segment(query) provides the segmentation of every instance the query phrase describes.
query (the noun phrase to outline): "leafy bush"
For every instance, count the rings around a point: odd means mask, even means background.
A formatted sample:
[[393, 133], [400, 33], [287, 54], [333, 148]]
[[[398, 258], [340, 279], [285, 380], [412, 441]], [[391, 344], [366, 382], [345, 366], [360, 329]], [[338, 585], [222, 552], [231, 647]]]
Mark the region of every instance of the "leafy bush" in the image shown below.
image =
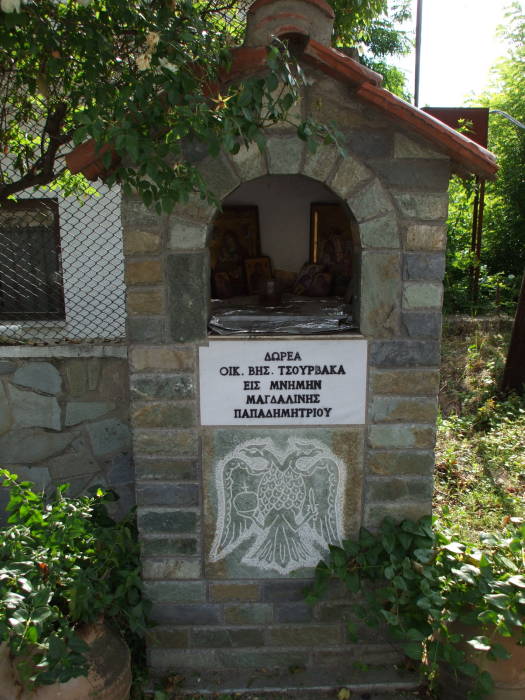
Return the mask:
[[117, 628], [135, 651], [139, 651], [145, 627], [145, 603], [142, 596], [138, 546], [133, 515], [117, 523], [108, 516], [105, 504], [114, 497], [100, 490], [93, 496], [67, 497], [67, 485], [59, 486], [54, 497], [48, 503], [42, 494], [35, 493], [30, 482], [18, 482], [16, 475], [0, 469], [3, 486], [10, 491], [8, 526], [0, 530], [0, 640], [8, 644], [22, 682], [28, 687], [67, 681], [71, 678], [87, 674], [86, 645], [76, 634], [79, 625], [104, 620]]
[[[328, 562], [321, 561], [316, 568], [314, 585], [307, 595], [308, 602], [314, 603], [322, 596], [331, 577], [336, 577], [345, 583], [350, 595], [360, 594], [360, 603], [356, 605], [356, 612], [368, 625], [375, 626], [386, 623], [396, 639], [410, 658], [425, 662], [423, 668], [430, 679], [435, 678], [441, 664], [446, 663], [459, 673], [473, 678], [472, 698], [483, 698], [493, 687], [491, 676], [469, 661], [461, 646], [465, 641], [473, 648], [491, 659], [508, 658], [508, 653], [497, 640], [509, 636], [516, 629], [521, 629], [524, 644], [525, 596], [525, 523], [510, 521], [504, 533], [482, 535], [480, 546], [458, 541], [437, 522], [433, 527], [431, 517], [425, 517], [416, 522], [407, 519], [399, 524], [390, 519], [385, 519], [377, 535], [362, 529], [357, 540], [344, 540], [342, 547], [331, 546]], [[469, 637], [454, 625], [458, 623], [483, 626]], [[349, 626], [349, 634], [356, 638], [355, 627]]]

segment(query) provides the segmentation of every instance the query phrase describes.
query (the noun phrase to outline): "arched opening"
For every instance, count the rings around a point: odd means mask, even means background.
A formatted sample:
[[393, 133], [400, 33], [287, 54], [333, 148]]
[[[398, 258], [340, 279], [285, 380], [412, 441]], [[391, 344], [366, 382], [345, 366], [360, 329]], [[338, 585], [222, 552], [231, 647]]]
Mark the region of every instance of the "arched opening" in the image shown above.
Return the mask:
[[356, 297], [359, 248], [357, 222], [344, 202], [322, 183], [301, 175], [267, 175], [244, 183], [224, 199], [222, 209], [214, 218], [209, 242], [211, 299], [210, 333], [223, 335], [236, 334], [315, 334], [356, 331], [357, 327], [354, 303]]

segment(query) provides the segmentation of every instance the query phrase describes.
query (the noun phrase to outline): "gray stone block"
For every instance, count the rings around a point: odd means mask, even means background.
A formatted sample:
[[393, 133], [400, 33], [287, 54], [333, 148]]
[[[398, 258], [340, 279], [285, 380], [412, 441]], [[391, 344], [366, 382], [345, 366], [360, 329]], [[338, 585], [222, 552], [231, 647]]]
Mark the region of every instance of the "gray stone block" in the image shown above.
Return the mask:
[[262, 599], [266, 602], [304, 602], [305, 596], [305, 590], [311, 582], [302, 580], [304, 581], [273, 581], [265, 582], [263, 586], [263, 594]]
[[360, 190], [351, 194], [348, 199], [347, 202], [356, 219], [360, 222], [393, 212], [393, 205], [381, 184], [376, 178], [375, 180]]
[[412, 159], [417, 158], [425, 158], [442, 159], [448, 161], [448, 156], [435, 150], [434, 147], [423, 141], [416, 141], [400, 133], [396, 133], [394, 141], [394, 158], [408, 158]]
[[367, 159], [372, 158], [387, 158], [391, 156], [392, 150], [392, 132], [388, 129], [352, 129], [347, 136], [347, 142], [350, 149], [357, 155]]
[[74, 439], [77, 435], [73, 433], [52, 433], [37, 429], [24, 428], [10, 432], [0, 438], [0, 452], [4, 464], [23, 464], [40, 462], [63, 451]]
[[387, 424], [371, 425], [368, 432], [368, 443], [370, 447], [377, 449], [404, 449], [408, 448], [425, 449], [433, 448], [435, 443], [435, 426], [395, 424], [391, 425]]
[[214, 602], [257, 602], [260, 598], [260, 588], [258, 584], [248, 583], [227, 583], [212, 583], [210, 586], [210, 599]]
[[191, 646], [195, 647], [210, 648], [228, 648], [251, 647], [260, 647], [264, 646], [264, 634], [263, 630], [255, 628], [233, 629], [201, 629], [192, 629], [191, 638]]
[[120, 451], [126, 451], [131, 449], [131, 434], [128, 425], [115, 418], [112, 418], [88, 424], [86, 428], [91, 442], [93, 453], [96, 457]]
[[72, 445], [74, 451], [69, 451], [62, 455], [49, 459], [46, 464], [55, 483], [60, 483], [69, 482], [74, 478], [84, 476], [91, 478], [100, 472], [100, 466], [86, 447], [83, 440], [79, 439], [74, 441]]
[[439, 388], [439, 369], [430, 370], [422, 369], [398, 369], [396, 370], [373, 370], [371, 373], [371, 393], [376, 394], [413, 395], [413, 396], [424, 395], [436, 396]]
[[183, 428], [192, 427], [196, 422], [196, 407], [194, 403], [183, 403], [151, 401], [147, 403], [134, 403], [132, 413], [132, 422], [135, 427], [144, 428], [152, 427], [155, 428]]
[[142, 576], [144, 580], [165, 580], [188, 579], [198, 579], [202, 575], [200, 560], [196, 559], [167, 558], [157, 559], [149, 558], [143, 552], [142, 559]]
[[165, 457], [176, 455], [182, 457], [195, 457], [198, 452], [198, 437], [195, 431], [191, 430], [177, 430], [152, 429], [148, 430], [134, 430], [134, 446], [135, 454]]
[[313, 625], [306, 625], [279, 627], [273, 627], [268, 630], [268, 643], [273, 646], [308, 647], [317, 647], [325, 645], [337, 645], [341, 640], [341, 627], [338, 625], [327, 625], [315, 624]]
[[60, 407], [57, 400], [54, 396], [43, 396], [32, 391], [21, 391], [13, 386], [8, 390], [11, 397], [11, 408], [13, 416], [13, 427], [18, 428], [48, 428], [52, 430], [60, 430], [61, 426]]
[[406, 334], [412, 338], [428, 338], [437, 339], [441, 338], [442, 316], [440, 312], [406, 312], [402, 314], [402, 321]]
[[123, 229], [126, 229], [149, 232], [153, 232], [161, 234], [165, 231], [167, 215], [158, 215], [154, 209], [147, 208], [146, 206], [138, 196], [131, 196], [123, 194], [122, 198], [121, 213]]
[[306, 664], [308, 659], [308, 651], [285, 650], [265, 651], [266, 650], [250, 651], [245, 650], [241, 651], [232, 649], [230, 650], [221, 650], [216, 652], [217, 656], [222, 664], [225, 668], [243, 668], [258, 669], [263, 668], [267, 669], [271, 668], [288, 669], [291, 667], [303, 668]]
[[220, 624], [220, 606], [216, 605], [203, 603], [188, 604], [154, 603], [152, 609], [150, 616], [151, 620], [162, 624], [168, 624], [180, 626], [211, 625]]
[[419, 477], [412, 475], [409, 477], [401, 478], [385, 476], [371, 477], [367, 480], [366, 495], [366, 501], [368, 504], [380, 502], [386, 502], [390, 503], [395, 501], [406, 500], [421, 499], [426, 502], [432, 499], [433, 487], [433, 481], [430, 476], [424, 477]]
[[144, 554], [153, 557], [173, 557], [181, 555], [191, 556], [197, 554], [198, 550], [198, 543], [196, 539], [192, 537], [177, 538], [171, 537], [142, 537], [141, 544]]
[[434, 451], [410, 450], [408, 451], [398, 451], [390, 452], [384, 451], [370, 452], [368, 462], [369, 467], [372, 473], [379, 475], [416, 475], [431, 476], [434, 466]]
[[0, 434], [7, 432], [11, 426], [12, 418], [7, 395], [4, 386], [2, 382], [0, 382]]
[[406, 253], [404, 259], [404, 279], [412, 281], [435, 281], [440, 282], [443, 280], [445, 272], [445, 258], [444, 254], [426, 252], [422, 253], [412, 252], [414, 253]]
[[160, 534], [184, 533], [193, 534], [196, 532], [198, 523], [198, 514], [192, 511], [186, 511], [167, 509], [150, 510], [143, 508], [139, 508], [138, 515], [138, 523], [140, 531], [144, 535], [155, 533]]
[[295, 174], [300, 172], [302, 158], [305, 147], [305, 142], [301, 140], [295, 135], [290, 135], [286, 136], [272, 136], [267, 140], [266, 149], [270, 174]]
[[194, 484], [150, 483], [138, 482], [136, 487], [137, 501], [138, 505], [168, 505], [172, 507], [190, 507], [199, 505], [199, 486]]
[[180, 628], [164, 627], [159, 625], [146, 631], [146, 642], [149, 649], [176, 649], [180, 648], [185, 649], [189, 646], [189, 630]]
[[56, 394], [60, 392], [62, 380], [58, 370], [51, 364], [47, 362], [30, 362], [19, 367], [15, 372], [12, 378], [12, 383], [22, 386], [41, 392], [49, 394]]
[[348, 155], [341, 160], [336, 171], [330, 181], [330, 188], [339, 196], [345, 200], [355, 188], [373, 177], [373, 173], [359, 161]]
[[166, 323], [164, 318], [160, 317], [151, 318], [145, 317], [128, 317], [127, 322], [127, 328], [128, 338], [131, 342], [142, 343], [159, 343], [164, 341], [165, 337], [165, 329]]
[[407, 310], [416, 310], [422, 308], [428, 308], [441, 309], [443, 296], [443, 286], [441, 283], [425, 282], [405, 282], [403, 285], [403, 308]]
[[233, 604], [224, 606], [224, 619], [226, 624], [235, 625], [254, 625], [268, 624], [273, 621], [273, 606], [269, 604], [259, 603], [249, 603], [245, 604]]
[[230, 165], [228, 157], [220, 156], [216, 158], [208, 157], [199, 164], [198, 170], [205, 182], [208, 189], [219, 202], [240, 184], [240, 180]]
[[313, 610], [312, 606], [305, 603], [298, 602], [296, 603], [285, 603], [276, 605], [275, 609], [276, 621], [280, 623], [305, 623], [313, 621]]
[[403, 216], [419, 219], [428, 220], [445, 220], [448, 212], [448, 196], [445, 191], [441, 194], [431, 193], [420, 193], [409, 192], [405, 193], [394, 193], [394, 197], [400, 211]]
[[242, 146], [237, 154], [230, 156], [232, 162], [239, 173], [243, 181], [248, 181], [267, 174], [267, 166], [263, 155], [256, 144], [252, 143], [249, 147]]
[[103, 401], [83, 402], [74, 401], [66, 403], [65, 422], [66, 426], [76, 425], [82, 422], [92, 420], [101, 416], [115, 409], [115, 403]]
[[194, 394], [194, 378], [193, 374], [182, 374], [170, 374], [132, 375], [130, 382], [131, 388], [131, 398], [134, 400], [176, 400], [192, 398]]
[[183, 343], [201, 340], [207, 338], [207, 331], [209, 292], [209, 272], [207, 262], [207, 252], [173, 254], [168, 256], [166, 265], [169, 302], [170, 337], [175, 342]]
[[359, 229], [362, 246], [365, 248], [369, 247], [374, 248], [390, 248], [399, 249], [400, 245], [400, 238], [398, 228], [398, 224], [396, 218], [390, 215], [386, 215], [360, 224]]
[[437, 414], [437, 398], [423, 397], [416, 397], [374, 396], [371, 403], [370, 417], [373, 422], [400, 422], [423, 423], [430, 423], [436, 420]]
[[412, 224], [407, 227], [405, 238], [405, 243], [407, 250], [444, 251], [446, 246], [446, 239], [447, 233], [445, 225], [427, 224]]
[[149, 660], [149, 666], [152, 670], [155, 676], [163, 676], [173, 673], [173, 670], [181, 671], [187, 674], [191, 671], [201, 674], [203, 669], [216, 669], [221, 666], [217, 658], [218, 650], [202, 649], [168, 649], [151, 649], [148, 656]]
[[401, 258], [399, 253], [391, 252], [378, 252], [364, 251], [361, 257], [361, 294], [360, 327], [361, 331], [364, 335], [374, 337], [390, 336], [399, 334], [401, 297], [400, 273]]
[[387, 517], [391, 518], [399, 522], [405, 519], [417, 520], [426, 515], [430, 515], [432, 510], [432, 499], [420, 500], [384, 503], [373, 503], [365, 508], [365, 526], [369, 529], [374, 530], [378, 528], [383, 520]]
[[383, 341], [372, 341], [369, 346], [369, 356], [371, 365], [377, 367], [407, 367], [430, 366], [439, 367], [440, 363], [440, 347], [438, 342], [433, 341], [411, 340], [387, 340]]
[[185, 460], [163, 459], [148, 459], [142, 457], [135, 460], [135, 472], [137, 480], [156, 480], [189, 481], [193, 481], [197, 480], [198, 474], [198, 463], [194, 460], [189, 459]]
[[307, 152], [302, 170], [304, 175], [321, 182], [325, 182], [335, 167], [340, 157], [339, 149], [333, 144], [328, 145], [322, 145], [318, 147], [314, 153]]
[[395, 160], [381, 158], [372, 160], [370, 164], [373, 169], [388, 186], [414, 188], [421, 190], [428, 190], [433, 192], [447, 190], [450, 171], [448, 161], [424, 160]]
[[17, 366], [14, 362], [12, 362], [0, 360], [0, 375], [10, 374], [12, 373], [16, 370]]
[[206, 244], [208, 225], [206, 222], [197, 222], [183, 219], [172, 215], [169, 222], [169, 247], [172, 249], [192, 249], [205, 248]]
[[125, 453], [114, 456], [110, 459], [105, 466], [107, 481], [112, 486], [116, 486], [119, 484], [124, 484], [136, 481], [135, 480], [135, 476], [132, 456], [131, 453]]

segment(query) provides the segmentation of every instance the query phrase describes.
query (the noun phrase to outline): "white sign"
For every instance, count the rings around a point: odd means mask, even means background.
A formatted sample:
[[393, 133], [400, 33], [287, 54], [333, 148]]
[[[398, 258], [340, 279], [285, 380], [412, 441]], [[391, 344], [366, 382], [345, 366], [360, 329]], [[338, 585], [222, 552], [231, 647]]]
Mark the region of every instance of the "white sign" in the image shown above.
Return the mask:
[[224, 340], [210, 341], [209, 346], [200, 348], [200, 392], [202, 425], [330, 425], [361, 424], [365, 423], [367, 350], [367, 340], [305, 340]]

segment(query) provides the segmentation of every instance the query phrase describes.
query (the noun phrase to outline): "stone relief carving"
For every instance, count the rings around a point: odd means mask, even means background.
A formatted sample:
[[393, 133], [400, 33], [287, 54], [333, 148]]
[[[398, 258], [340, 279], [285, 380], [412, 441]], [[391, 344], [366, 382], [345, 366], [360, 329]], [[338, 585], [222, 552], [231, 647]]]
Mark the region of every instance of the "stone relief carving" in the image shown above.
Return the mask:
[[218, 516], [215, 536], [210, 553], [210, 561], [221, 560], [246, 542], [250, 545], [241, 558], [242, 563], [264, 570], [273, 570], [284, 575], [295, 569], [316, 565], [329, 543], [340, 543], [342, 536], [342, 510], [346, 471], [344, 463], [324, 444], [317, 440], [289, 439], [285, 450], [279, 450], [272, 437], [246, 441], [240, 444], [216, 465], [216, 482], [218, 498]]

